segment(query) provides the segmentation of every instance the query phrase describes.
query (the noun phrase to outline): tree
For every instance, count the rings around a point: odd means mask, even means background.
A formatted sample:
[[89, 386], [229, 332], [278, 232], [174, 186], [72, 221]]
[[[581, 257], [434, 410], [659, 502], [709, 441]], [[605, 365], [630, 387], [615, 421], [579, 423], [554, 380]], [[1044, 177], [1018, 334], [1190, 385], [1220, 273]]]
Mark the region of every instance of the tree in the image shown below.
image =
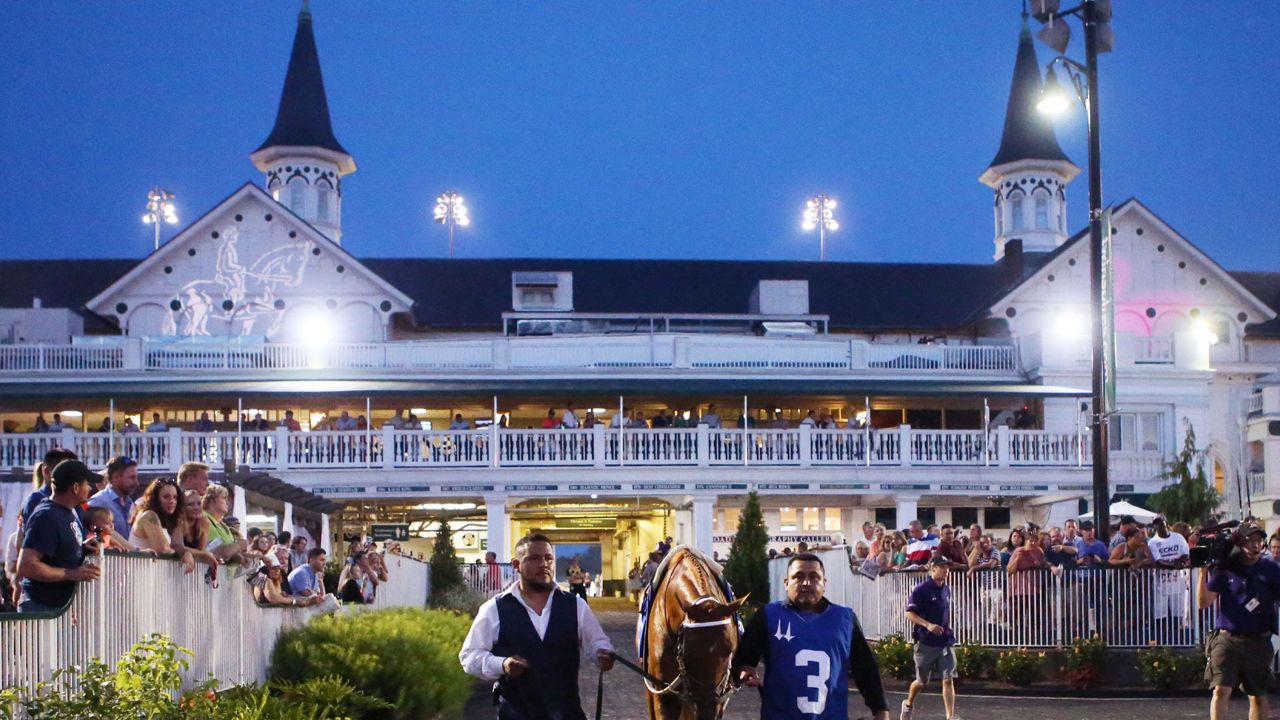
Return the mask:
[[737, 597], [742, 597], [750, 593], [752, 600], [757, 603], [767, 603], [770, 598], [767, 548], [768, 544], [768, 535], [756, 491], [748, 494], [746, 505], [739, 517], [738, 527], [724, 569], [725, 575], [732, 586]]
[[452, 532], [446, 515], [441, 521], [439, 530], [436, 537], [430, 562], [430, 588], [432, 605], [436, 605], [443, 599], [450, 597], [465, 586], [452, 538]]
[[1196, 450], [1194, 429], [1188, 422], [1182, 451], [1168, 464], [1168, 468], [1160, 477], [1170, 483], [1149, 498], [1149, 503], [1153, 509], [1164, 514], [1169, 522], [1186, 522], [1195, 527], [1213, 522], [1217, 515], [1216, 510], [1222, 499], [1217, 491], [1207, 480], [1203, 465], [1203, 459]]

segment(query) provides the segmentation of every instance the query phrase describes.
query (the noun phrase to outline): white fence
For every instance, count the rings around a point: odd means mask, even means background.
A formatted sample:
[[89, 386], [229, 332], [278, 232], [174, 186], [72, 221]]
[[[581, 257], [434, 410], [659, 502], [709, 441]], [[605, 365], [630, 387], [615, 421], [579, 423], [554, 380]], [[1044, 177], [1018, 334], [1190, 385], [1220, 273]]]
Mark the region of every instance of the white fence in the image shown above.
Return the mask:
[[[1058, 576], [1047, 570], [1032, 570], [1010, 575], [1001, 569], [975, 572], [952, 571], [950, 578], [953, 631], [958, 642], [975, 642], [994, 647], [1061, 648], [1076, 638], [1099, 634], [1111, 648], [1145, 648], [1151, 646], [1192, 647], [1202, 643], [1213, 627], [1214, 609], [1197, 610], [1194, 595], [1200, 569], [1177, 570], [1108, 568], [1068, 570]], [[904, 617], [910, 591], [929, 577], [922, 571], [882, 574], [874, 580], [850, 570], [844, 547], [821, 553], [828, 576], [826, 596], [833, 602], [854, 608], [868, 639], [878, 639], [895, 632], [911, 638], [911, 625]], [[772, 595], [782, 598], [786, 560], [776, 559], [770, 562]]]
[[[185, 460], [220, 466], [227, 462], [256, 469], [360, 469], [506, 467], [731, 466], [1029, 466], [1052, 467], [1087, 466], [1091, 461], [1088, 436], [1035, 430], [921, 430], [905, 425], [888, 429], [739, 429], [699, 427], [688, 429], [618, 429], [599, 426], [583, 430], [531, 430], [490, 428], [478, 430], [397, 430], [388, 426], [377, 430], [290, 432], [284, 428], [263, 432], [193, 432], [175, 429], [159, 433], [32, 433], [0, 435], [0, 467], [32, 468], [51, 447], [67, 447], [92, 466], [102, 466], [114, 455], [125, 455], [137, 460], [142, 471], [176, 471]], [[1156, 457], [1149, 476], [1158, 473], [1163, 459]]]
[[1020, 370], [1019, 349], [1012, 345], [927, 345], [824, 338], [796, 339], [725, 335], [662, 334], [610, 336], [527, 338], [500, 337], [459, 341], [404, 341], [380, 343], [345, 343], [322, 346], [264, 342], [238, 337], [219, 342], [120, 337], [111, 345], [0, 345], [0, 372], [31, 373], [50, 371], [167, 371], [313, 369], [325, 368], [435, 371], [439, 370], [547, 368], [578, 369], [636, 368], [863, 371], [1007, 374]]
[[482, 595], [486, 598], [491, 598], [504, 590], [514, 582], [517, 576], [513, 565], [500, 563], [495, 565], [483, 564], [467, 564], [462, 566], [463, 577], [467, 588]]
[[[208, 587], [202, 568], [187, 576], [178, 562], [145, 557], [107, 554], [99, 581], [81, 586], [68, 608], [57, 616], [12, 614], [0, 616], [0, 687], [32, 686], [51, 677], [53, 670], [101, 657], [112, 666], [131, 646], [152, 633], [162, 633], [195, 654], [183, 679], [188, 688], [214, 674], [223, 685], [265, 681], [271, 650], [282, 631], [304, 624], [317, 614], [310, 608], [258, 607], [244, 578], [232, 578], [233, 566], [222, 567], [219, 587]], [[374, 607], [425, 606], [427, 595], [427, 564], [390, 554], [386, 559], [390, 580], [379, 587]]]

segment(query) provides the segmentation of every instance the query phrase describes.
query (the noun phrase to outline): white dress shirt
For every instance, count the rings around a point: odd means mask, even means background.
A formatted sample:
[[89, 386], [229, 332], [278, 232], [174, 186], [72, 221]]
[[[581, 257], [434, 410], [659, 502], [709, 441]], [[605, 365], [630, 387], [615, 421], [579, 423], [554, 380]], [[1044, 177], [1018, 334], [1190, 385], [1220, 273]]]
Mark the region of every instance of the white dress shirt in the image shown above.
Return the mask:
[[[519, 591], [519, 583], [515, 583], [510, 589], [487, 601], [481, 606], [459, 653], [459, 659], [465, 672], [480, 679], [493, 681], [503, 677], [503, 667], [506, 657], [493, 654], [492, 649], [498, 638], [499, 630], [499, 614], [496, 602], [509, 593], [524, 607], [539, 638], [545, 638], [556, 594], [552, 593], [540, 615], [527, 604]], [[599, 650], [613, 650], [613, 646], [585, 601], [578, 596], [569, 595], [570, 600], [576, 602], [578, 632], [580, 652], [593, 660]]]

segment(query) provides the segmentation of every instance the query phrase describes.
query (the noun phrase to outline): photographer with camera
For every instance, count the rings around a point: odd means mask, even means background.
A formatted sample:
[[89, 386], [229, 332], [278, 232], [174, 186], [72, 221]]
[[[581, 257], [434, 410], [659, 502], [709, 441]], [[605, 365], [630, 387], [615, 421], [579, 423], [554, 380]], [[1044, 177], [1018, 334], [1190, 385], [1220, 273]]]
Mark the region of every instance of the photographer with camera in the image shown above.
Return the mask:
[[1207, 666], [1204, 679], [1213, 689], [1210, 720], [1226, 720], [1229, 698], [1234, 687], [1241, 684], [1250, 701], [1249, 720], [1263, 720], [1268, 714], [1267, 694], [1273, 682], [1270, 664], [1272, 656], [1271, 635], [1277, 632], [1277, 608], [1280, 604], [1280, 565], [1260, 561], [1266, 532], [1255, 524], [1246, 521], [1231, 537], [1232, 545], [1228, 554], [1199, 572], [1197, 603], [1203, 609], [1218, 603], [1213, 632], [1206, 641]]

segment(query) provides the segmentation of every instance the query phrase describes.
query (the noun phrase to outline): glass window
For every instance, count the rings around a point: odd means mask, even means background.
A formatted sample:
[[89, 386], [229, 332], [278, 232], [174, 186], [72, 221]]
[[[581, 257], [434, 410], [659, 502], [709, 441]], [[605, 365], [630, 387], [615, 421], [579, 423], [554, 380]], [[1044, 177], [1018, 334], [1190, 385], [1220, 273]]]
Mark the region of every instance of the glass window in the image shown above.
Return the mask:
[[1141, 430], [1141, 452], [1160, 452], [1160, 421], [1161, 415], [1153, 413], [1144, 413], [1139, 418]]
[[1041, 196], [1035, 198], [1035, 227], [1038, 229], [1049, 229], [1048, 210], [1048, 205], [1047, 198]]
[[797, 529], [797, 509], [784, 507], [780, 512], [780, 523], [779, 532], [795, 532]]
[[522, 288], [520, 295], [522, 308], [526, 309], [543, 308], [550, 308], [554, 307], [555, 298], [554, 291], [548, 288]]
[[305, 206], [304, 189], [298, 185], [289, 190], [289, 208], [296, 214], [301, 215], [304, 211]]
[[740, 510], [736, 508], [728, 508], [722, 511], [724, 516], [724, 521], [721, 532], [734, 533], [737, 531], [739, 520]]
[[842, 512], [840, 508], [823, 508], [823, 530], [827, 532], [840, 532], [842, 529]]
[[984, 509], [984, 530], [1007, 529], [1010, 527], [1010, 509], [1006, 507], [989, 507]]
[[973, 524], [978, 523], [978, 509], [974, 507], [953, 507], [951, 524], [958, 529], [966, 529]]
[[317, 189], [317, 219], [323, 222], [329, 222], [329, 211], [330, 195], [331, 191], [322, 187]]
[[1003, 228], [1004, 224], [1003, 219], [1003, 208], [1001, 205], [997, 204], [995, 212], [996, 226], [996, 235], [1002, 235], [1004, 231]]
[[898, 528], [896, 516], [896, 508], [876, 508], [874, 512], [875, 516], [875, 523], [883, 525], [892, 531]]
[[1065, 232], [1065, 207], [1060, 207], [1060, 210], [1057, 214], [1057, 224], [1059, 232]]
[[1014, 198], [1010, 203], [1012, 219], [1012, 227], [1014, 231], [1020, 230], [1024, 229], [1023, 210], [1022, 198]]
[[1162, 452], [1162, 413], [1118, 413], [1110, 419], [1108, 431], [1110, 450], [1118, 452], [1131, 452], [1158, 453]]

